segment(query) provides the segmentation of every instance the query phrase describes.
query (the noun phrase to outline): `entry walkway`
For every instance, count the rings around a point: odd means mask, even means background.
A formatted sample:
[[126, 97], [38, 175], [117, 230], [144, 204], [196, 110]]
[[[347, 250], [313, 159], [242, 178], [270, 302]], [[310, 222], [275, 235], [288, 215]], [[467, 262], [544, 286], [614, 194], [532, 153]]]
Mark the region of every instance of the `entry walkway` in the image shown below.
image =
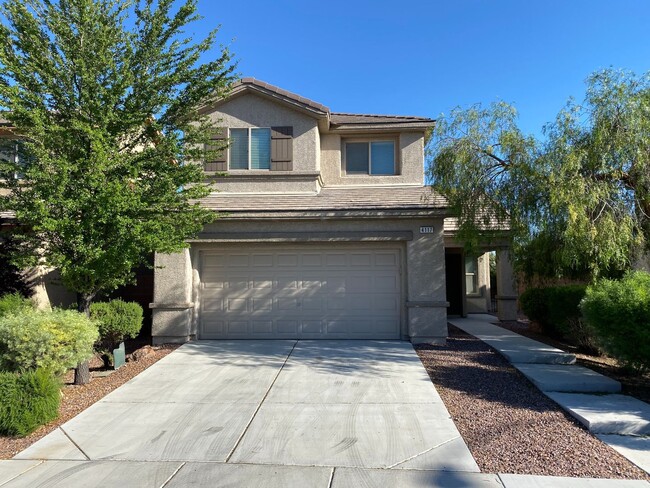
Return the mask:
[[449, 319], [451, 324], [487, 343], [508, 359], [513, 365], [543, 392], [584, 425], [587, 429], [642, 469], [650, 473], [650, 405], [635, 398], [619, 394], [621, 387], [619, 382], [583, 367], [575, 365], [575, 356], [495, 325], [498, 319], [492, 315], [476, 314], [465, 318]]

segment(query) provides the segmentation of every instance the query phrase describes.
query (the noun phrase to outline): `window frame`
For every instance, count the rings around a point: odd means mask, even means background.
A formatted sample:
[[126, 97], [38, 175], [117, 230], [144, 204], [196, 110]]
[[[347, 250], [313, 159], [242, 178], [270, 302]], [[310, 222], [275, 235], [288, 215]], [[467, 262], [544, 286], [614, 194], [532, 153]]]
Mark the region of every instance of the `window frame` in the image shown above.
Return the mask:
[[[361, 137], [351, 137], [342, 139], [342, 145], [341, 158], [343, 175], [347, 177], [391, 177], [400, 175], [399, 166], [399, 137], [395, 136]], [[387, 174], [372, 174], [372, 157], [371, 144], [374, 142], [393, 142], [393, 173]], [[347, 167], [347, 143], [366, 143], [368, 150], [368, 172], [348, 172]]]
[[[228, 140], [231, 139], [232, 130], [247, 130], [247, 143], [248, 163], [247, 168], [231, 168], [231, 144], [228, 144], [227, 165], [229, 171], [268, 171], [271, 169], [272, 159], [272, 127], [263, 127], [251, 126], [249, 127], [228, 127]], [[269, 158], [268, 162], [269, 166], [268, 168], [251, 168], [252, 140], [251, 134], [253, 129], [263, 129], [268, 130], [269, 139]]]
[[[465, 289], [465, 295], [469, 297], [478, 297], [482, 296], [482, 294], [479, 285], [479, 258], [475, 256], [465, 256], [463, 269], [464, 267]], [[467, 278], [471, 276], [472, 277], [473, 287], [476, 291], [470, 292], [467, 286]], [[467, 265], [469, 260], [471, 260], [475, 267], [475, 272], [468, 272], [468, 268]]]

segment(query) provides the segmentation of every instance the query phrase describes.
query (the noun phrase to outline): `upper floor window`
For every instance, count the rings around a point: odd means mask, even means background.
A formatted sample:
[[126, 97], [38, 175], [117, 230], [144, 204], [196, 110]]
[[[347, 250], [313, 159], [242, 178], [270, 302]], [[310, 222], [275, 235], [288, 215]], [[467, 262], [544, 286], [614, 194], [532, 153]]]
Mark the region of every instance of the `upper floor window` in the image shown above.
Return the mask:
[[[252, 170], [293, 171], [293, 127], [289, 126], [261, 128], [223, 128], [212, 136], [211, 140], [223, 142], [227, 138], [227, 150], [215, 152], [210, 159], [204, 161], [204, 169], [209, 172], [225, 172], [231, 170]], [[217, 145], [208, 144], [204, 149], [212, 151], [217, 149]]]
[[396, 145], [394, 140], [350, 140], [345, 142], [344, 147], [345, 169], [346, 174], [351, 175], [393, 175], [397, 174], [396, 166]]
[[229, 148], [230, 156], [230, 169], [258, 169], [270, 169], [271, 165], [271, 128], [232, 128], [230, 131], [230, 144]]

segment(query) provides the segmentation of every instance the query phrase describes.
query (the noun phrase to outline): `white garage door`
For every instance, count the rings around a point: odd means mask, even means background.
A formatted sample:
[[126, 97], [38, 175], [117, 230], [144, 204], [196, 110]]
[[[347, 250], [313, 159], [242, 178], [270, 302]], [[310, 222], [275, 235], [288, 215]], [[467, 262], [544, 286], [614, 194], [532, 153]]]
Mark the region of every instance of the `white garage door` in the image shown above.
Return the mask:
[[200, 337], [207, 339], [276, 339], [280, 338], [331, 339], [398, 339], [400, 335], [401, 295], [399, 249], [375, 248], [316, 248], [312, 246], [286, 247], [266, 245], [258, 250], [252, 249], [227, 250], [216, 253], [203, 252], [201, 267], [201, 298]]

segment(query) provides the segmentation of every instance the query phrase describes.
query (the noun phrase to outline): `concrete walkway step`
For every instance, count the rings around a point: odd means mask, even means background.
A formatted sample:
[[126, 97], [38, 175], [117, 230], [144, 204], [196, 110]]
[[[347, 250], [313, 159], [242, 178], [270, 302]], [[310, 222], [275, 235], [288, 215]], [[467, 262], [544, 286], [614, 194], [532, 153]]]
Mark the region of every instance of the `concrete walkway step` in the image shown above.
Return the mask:
[[619, 435], [597, 435], [597, 437], [639, 467], [650, 474], [650, 437], [623, 436]]
[[621, 384], [617, 381], [595, 372], [585, 367], [574, 365], [532, 364], [512, 364], [536, 386], [545, 393], [550, 392], [600, 393], [617, 393], [621, 391]]
[[650, 405], [644, 402], [629, 396], [616, 394], [606, 395], [598, 395], [567, 393], [550, 392], [546, 394], [580, 422], [587, 427], [590, 432], [597, 434], [640, 435], [650, 435]]
[[650, 485], [647, 481], [641, 480], [607, 479], [542, 476], [511, 474], [499, 474], [499, 477], [505, 488], [648, 488]]
[[474, 318], [449, 319], [448, 322], [464, 331], [478, 338], [495, 349], [511, 363], [560, 364], [573, 364], [576, 360], [575, 355], [531, 339], [490, 323], [489, 320], [498, 320], [497, 318], [485, 315], [481, 315]]

